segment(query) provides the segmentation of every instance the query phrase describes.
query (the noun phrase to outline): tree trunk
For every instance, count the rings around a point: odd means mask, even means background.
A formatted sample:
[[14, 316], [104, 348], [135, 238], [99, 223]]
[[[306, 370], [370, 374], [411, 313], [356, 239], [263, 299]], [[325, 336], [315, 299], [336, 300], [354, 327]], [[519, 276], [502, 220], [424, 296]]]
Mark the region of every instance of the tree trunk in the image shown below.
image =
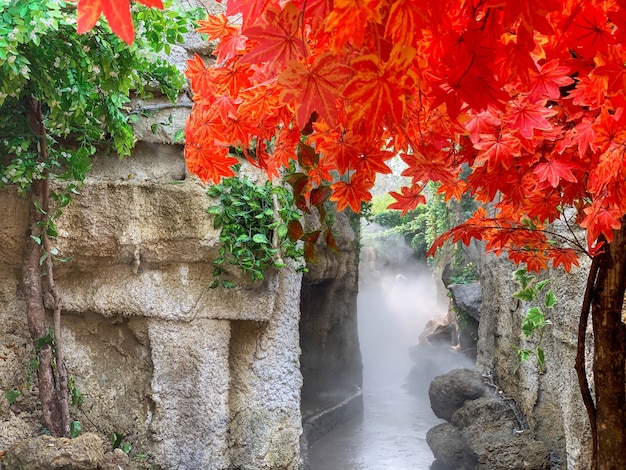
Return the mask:
[[622, 219], [622, 229], [615, 231], [615, 238], [606, 248], [606, 253], [600, 254], [599, 267], [594, 290], [592, 306], [592, 320], [594, 335], [594, 385], [596, 401], [597, 423], [597, 470], [626, 470], [626, 393], [625, 389], [626, 377], [625, 371], [626, 363], [626, 327], [621, 319], [626, 281], [626, 219]]
[[[43, 180], [35, 180], [32, 185], [32, 201], [29, 212], [29, 229], [26, 238], [22, 271], [23, 289], [26, 305], [26, 313], [30, 334], [34, 344], [39, 364], [37, 373], [40, 401], [41, 401], [43, 425], [49, 430], [50, 434], [56, 437], [68, 436], [69, 430], [68, 420], [63, 417], [63, 409], [59, 395], [59, 390], [56, 383], [54, 354], [52, 344], [48, 341], [42, 340], [48, 336], [48, 329], [46, 321], [46, 313], [43, 298], [43, 292], [40, 260], [43, 253], [41, 246], [31, 235], [38, 237], [41, 230], [37, 225], [40, 220], [40, 214], [35, 205], [35, 201], [41, 201], [44, 184]], [[36, 344], [40, 342], [41, 348]]]
[[[45, 168], [44, 179], [35, 179], [31, 185], [31, 202], [29, 210], [29, 222], [28, 231], [26, 235], [22, 273], [28, 325], [39, 363], [37, 372], [43, 423], [53, 437], [69, 437], [70, 432], [68, 384], [67, 373], [63, 360], [60, 325], [61, 303], [54, 281], [51, 255], [48, 234], [50, 189], [49, 172]], [[42, 112], [41, 103], [32, 96], [29, 100], [29, 112], [28, 116], [33, 134], [38, 137], [39, 160], [44, 163], [48, 163], [47, 137]], [[52, 298], [54, 316], [52, 330], [47, 326], [42, 279], [44, 275], [47, 282], [47, 291]]]

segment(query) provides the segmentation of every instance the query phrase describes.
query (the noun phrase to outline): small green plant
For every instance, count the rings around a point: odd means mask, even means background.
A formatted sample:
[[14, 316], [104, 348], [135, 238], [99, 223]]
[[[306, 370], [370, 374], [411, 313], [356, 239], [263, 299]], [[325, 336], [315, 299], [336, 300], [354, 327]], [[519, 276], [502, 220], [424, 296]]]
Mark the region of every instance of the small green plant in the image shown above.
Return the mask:
[[[209, 196], [217, 199], [219, 203], [206, 209], [208, 213], [214, 215], [214, 228], [221, 228], [219, 239], [221, 243], [218, 257], [212, 262], [215, 266], [213, 274], [215, 278], [210, 287], [234, 288], [237, 284], [222, 278], [227, 265], [235, 266], [256, 281], [265, 279], [267, 270], [273, 268], [281, 268], [285, 266], [283, 257], [302, 261], [304, 252], [297, 243], [297, 238], [290, 233], [292, 226], [302, 227], [299, 221], [301, 216], [293, 201], [293, 195], [286, 187], [272, 185], [269, 181], [262, 185], [257, 185], [245, 176], [241, 178], [235, 177], [225, 179], [219, 184], [210, 187], [207, 192]], [[303, 271], [307, 269], [302, 265], [297, 269]]]
[[113, 431], [112, 440], [112, 448], [115, 449], [120, 448], [125, 454], [129, 454], [132, 449], [132, 445], [125, 441], [125, 436], [122, 434]]
[[76, 420], [72, 420], [70, 423], [70, 437], [73, 439], [81, 435], [82, 431], [82, 426], [80, 422]]
[[18, 389], [12, 389], [4, 392], [4, 395], [8, 402], [11, 404], [15, 403], [18, 398], [22, 395], [22, 392]]
[[545, 353], [541, 346], [542, 341], [546, 326], [550, 325], [551, 321], [546, 316], [546, 312], [553, 308], [557, 301], [553, 291], [548, 287], [551, 282], [550, 279], [537, 282], [535, 276], [531, 274], [525, 269], [519, 269], [514, 272], [513, 278], [520, 287], [518, 291], [513, 294], [513, 297], [526, 302], [534, 302], [541, 301], [540, 298], [543, 294], [543, 307], [547, 311], [538, 306], [533, 306], [529, 308], [522, 323], [522, 332], [527, 339], [536, 334], [535, 346], [531, 348], [516, 348], [518, 358], [518, 362], [515, 372], [519, 369], [521, 363], [527, 360], [533, 355], [537, 357], [539, 372], [544, 374], [545, 370]]

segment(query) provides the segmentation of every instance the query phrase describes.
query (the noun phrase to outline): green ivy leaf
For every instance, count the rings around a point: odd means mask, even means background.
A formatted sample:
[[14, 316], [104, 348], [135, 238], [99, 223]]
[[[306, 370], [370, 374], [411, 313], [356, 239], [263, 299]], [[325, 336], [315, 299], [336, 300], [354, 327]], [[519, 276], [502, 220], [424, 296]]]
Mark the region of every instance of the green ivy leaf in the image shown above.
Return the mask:
[[4, 392], [4, 395], [7, 400], [9, 404], [13, 404], [19, 397], [22, 394], [20, 390], [14, 389], [12, 390], [8, 390]]
[[548, 308], [552, 308], [557, 302], [556, 298], [552, 290], [550, 289], [546, 294], [544, 301], [545, 307]]
[[72, 420], [70, 424], [70, 437], [72, 438], [76, 438], [80, 436], [82, 432], [82, 426], [80, 422], [75, 420]]
[[521, 289], [513, 294], [513, 297], [521, 300], [530, 302], [534, 301], [536, 297], [536, 293], [535, 289], [531, 287]]
[[256, 233], [252, 238], [255, 243], [265, 244], [269, 244], [270, 243], [266, 235], [260, 233]]

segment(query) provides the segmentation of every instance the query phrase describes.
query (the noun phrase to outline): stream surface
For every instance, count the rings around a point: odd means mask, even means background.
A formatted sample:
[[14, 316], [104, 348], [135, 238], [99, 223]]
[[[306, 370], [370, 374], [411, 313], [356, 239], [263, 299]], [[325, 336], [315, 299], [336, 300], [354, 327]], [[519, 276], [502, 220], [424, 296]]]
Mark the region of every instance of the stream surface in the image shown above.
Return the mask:
[[[433, 377], [463, 365], [450, 362], [449, 355], [438, 356], [430, 354], [421, 361], [419, 356], [411, 360], [410, 349], [418, 343], [418, 337], [428, 320], [442, 316], [442, 307], [437, 305], [435, 288], [429, 271], [399, 277], [395, 274], [375, 277], [375, 281], [361, 287], [358, 299], [359, 338], [364, 368], [363, 398], [364, 402], [363, 420], [358, 418], [339, 425], [309, 448], [308, 459], [311, 470], [428, 470], [434, 459], [433, 455], [426, 442], [426, 435], [429, 429], [442, 422], [432, 412], [427, 390]], [[411, 394], [407, 389], [408, 376], [412, 369], [411, 380]]]

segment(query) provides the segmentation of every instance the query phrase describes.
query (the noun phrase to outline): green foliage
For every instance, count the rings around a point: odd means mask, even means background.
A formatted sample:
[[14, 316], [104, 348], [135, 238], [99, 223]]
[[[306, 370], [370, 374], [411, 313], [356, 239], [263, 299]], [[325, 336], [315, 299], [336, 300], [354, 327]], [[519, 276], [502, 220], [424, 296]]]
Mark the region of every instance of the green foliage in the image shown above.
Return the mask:
[[[301, 261], [304, 253], [297, 243], [288, 237], [288, 228], [290, 221], [298, 221], [301, 217], [300, 213], [294, 205], [293, 195], [286, 187], [274, 186], [269, 181], [262, 185], [256, 185], [245, 176], [241, 178], [235, 177], [224, 179], [221, 184], [211, 186], [207, 192], [209, 196], [218, 199], [217, 204], [208, 208], [207, 213], [214, 215], [214, 228], [221, 228], [219, 239], [221, 244], [218, 257], [213, 262], [215, 279], [210, 287], [234, 288], [237, 284], [222, 278], [227, 265], [235, 266], [250, 277], [252, 281], [264, 280], [267, 269], [285, 267], [283, 257]], [[298, 269], [306, 270], [302, 264]]]
[[119, 448], [127, 455], [132, 450], [132, 446], [128, 442], [124, 441], [125, 437], [124, 435], [113, 431], [112, 440], [112, 448], [115, 449]]
[[454, 274], [450, 276], [450, 282], [454, 284], [467, 284], [474, 281], [477, 281], [479, 277], [478, 274], [478, 269], [473, 262], [468, 262], [460, 266], [453, 266], [453, 272]]
[[84, 399], [84, 395], [77, 386], [75, 379], [73, 375], [69, 375], [68, 382], [68, 390], [70, 396], [71, 404], [76, 407], [81, 407]]
[[[91, 167], [91, 158], [98, 149], [115, 151], [121, 156], [127, 156], [136, 141], [129, 120], [129, 104], [131, 95], [149, 98], [157, 88], [174, 101], [184, 83], [184, 78], [178, 70], [156, 54], [163, 50], [168, 51], [171, 45], [183, 40], [182, 34], [192, 29], [192, 14], [182, 15], [169, 7], [163, 11], [135, 6], [135, 20], [139, 34], [131, 47], [110, 32], [106, 22], [101, 22], [91, 31], [82, 35], [76, 34], [76, 11], [72, 3], [54, 0], [38, 2], [26, 0], [0, 0], [0, 140], [0, 185], [14, 184], [23, 190], [28, 190], [32, 181], [48, 176], [67, 181], [82, 181]], [[33, 99], [41, 103], [47, 142], [47, 156], [42, 156], [38, 138], [29, 119], [28, 108]], [[59, 197], [71, 197], [71, 193]]]
[[82, 426], [80, 422], [76, 420], [72, 420], [70, 423], [70, 436], [72, 439], [77, 437], [81, 435], [82, 431]]
[[536, 282], [536, 277], [525, 269], [519, 269], [514, 272], [513, 278], [520, 287], [512, 296], [525, 302], [539, 302], [542, 306], [531, 306], [528, 310], [521, 326], [523, 334], [527, 338], [536, 337], [535, 345], [531, 348], [516, 348], [518, 356], [518, 364], [516, 370], [520, 367], [521, 363], [527, 360], [534, 355], [537, 359], [540, 374], [545, 372], [545, 353], [541, 346], [543, 335], [546, 327], [551, 324], [551, 320], [547, 319], [546, 313], [558, 303], [554, 293], [548, 286], [552, 283], [550, 279]]
[[385, 240], [398, 235], [402, 236], [419, 258], [425, 258], [428, 249], [437, 237], [451, 228], [451, 218], [449, 209], [441, 194], [437, 194], [437, 185], [433, 183], [428, 183], [425, 192], [427, 199], [427, 203], [422, 205], [402, 216], [400, 211], [386, 209], [393, 200], [389, 195], [375, 196], [372, 202], [373, 221], [387, 229], [383, 232], [375, 235], [377, 239]]
[[11, 404], [15, 403], [18, 398], [22, 395], [21, 391], [17, 389], [12, 389], [4, 392], [4, 395], [8, 402]]

